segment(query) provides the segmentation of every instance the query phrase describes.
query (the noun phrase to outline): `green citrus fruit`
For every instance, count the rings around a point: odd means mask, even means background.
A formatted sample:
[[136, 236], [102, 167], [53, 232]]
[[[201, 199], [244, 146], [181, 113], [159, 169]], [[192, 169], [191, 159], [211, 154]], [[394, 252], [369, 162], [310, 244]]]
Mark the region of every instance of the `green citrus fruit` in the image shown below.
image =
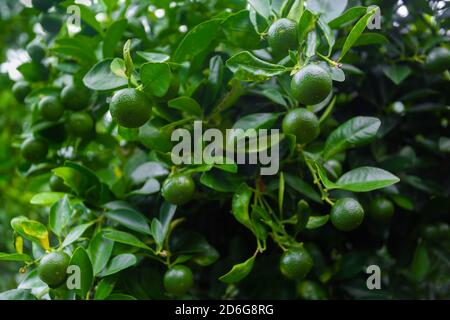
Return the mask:
[[37, 269], [38, 274], [39, 278], [47, 284], [51, 288], [56, 288], [60, 286], [64, 283], [67, 278], [67, 269], [69, 265], [70, 261], [70, 256], [63, 252], [53, 252], [45, 255], [41, 260]]
[[44, 30], [51, 34], [57, 34], [60, 30], [62, 26], [63, 22], [60, 16], [56, 13], [42, 13], [40, 17], [40, 21], [39, 19], [40, 24]]
[[450, 67], [450, 50], [446, 48], [440, 47], [433, 49], [428, 55], [425, 64], [425, 69], [430, 72], [435, 73], [440, 73], [445, 71], [449, 69]]
[[27, 45], [26, 49], [28, 53], [28, 54], [33, 61], [41, 62], [45, 57], [46, 55], [46, 51], [45, 49], [40, 43], [36, 42], [31, 42], [31, 43]]
[[329, 178], [336, 179], [342, 175], [342, 166], [339, 161], [335, 160], [336, 159], [333, 159], [329, 160], [324, 163], [324, 167], [326, 171]]
[[387, 221], [391, 218], [394, 213], [395, 209], [393, 204], [389, 199], [382, 197], [377, 197], [371, 201], [369, 208], [369, 210], [371, 217], [375, 220], [383, 222]]
[[191, 270], [187, 267], [183, 265], [176, 265], [170, 269], [164, 274], [164, 278], [163, 280], [166, 291], [177, 296], [181, 296], [188, 292], [193, 285], [193, 274]]
[[75, 112], [70, 115], [67, 124], [67, 128], [68, 132], [74, 136], [79, 137], [86, 137], [93, 133], [94, 129], [94, 121], [90, 114], [86, 112]]
[[320, 133], [319, 121], [315, 114], [311, 112], [304, 108], [299, 108], [289, 112], [284, 118], [282, 123], [282, 127], [283, 133], [295, 135], [297, 139], [297, 143], [304, 144], [308, 143], [312, 141], [317, 138]]
[[47, 144], [44, 140], [37, 138], [29, 138], [22, 144], [21, 149], [22, 156], [28, 161], [32, 163], [36, 163], [43, 162], [46, 158], [48, 152], [48, 148]]
[[58, 98], [52, 96], [48, 96], [48, 97], [43, 98], [39, 103], [38, 107], [41, 115], [45, 120], [52, 121], [56, 121], [61, 118], [64, 112], [64, 111], [63, 107]]
[[283, 254], [280, 260], [279, 265], [281, 273], [288, 279], [301, 279], [305, 277], [309, 272], [312, 268], [313, 264], [313, 260], [307, 250], [302, 247], [298, 248], [294, 248], [287, 251]]
[[161, 190], [163, 198], [170, 203], [177, 205], [181, 205], [189, 202], [192, 198], [195, 192], [195, 184], [193, 180], [190, 176], [181, 174], [175, 174], [175, 175], [168, 177], [164, 182]]
[[307, 300], [322, 300], [327, 299], [327, 293], [325, 289], [319, 284], [317, 282], [306, 280], [307, 281], [302, 281], [297, 284], [297, 293], [300, 298]]
[[19, 102], [23, 102], [28, 94], [31, 92], [31, 88], [29, 84], [27, 82], [23, 81], [19, 81], [15, 83], [12, 88], [12, 91], [15, 97]]
[[351, 198], [342, 198], [337, 201], [334, 205], [331, 211], [331, 222], [338, 230], [343, 231], [350, 231], [356, 229], [362, 222], [364, 218], [364, 211], [362, 207], [359, 202]]
[[152, 109], [151, 102], [144, 93], [135, 89], [129, 88], [127, 89], [123, 89], [115, 93], [111, 100], [110, 107], [110, 111], [112, 116], [117, 122], [120, 125], [127, 128], [137, 128], [143, 126], [150, 118]]
[[293, 95], [301, 104], [308, 105], [315, 105], [326, 99], [329, 95], [332, 89], [332, 79], [329, 73], [319, 66], [318, 65], [310, 64], [299, 70], [293, 77], [291, 83], [291, 90]]
[[86, 108], [89, 104], [91, 93], [86, 87], [81, 84], [73, 83], [63, 88], [60, 95], [61, 100], [64, 106], [72, 110], [81, 110]]
[[65, 184], [63, 179], [55, 175], [52, 175], [50, 178], [49, 183], [50, 189], [55, 192], [62, 192], [66, 193], [70, 191], [70, 188], [66, 185]]
[[267, 40], [275, 55], [287, 55], [289, 50], [295, 50], [298, 45], [298, 40], [297, 25], [295, 21], [286, 18], [282, 18], [274, 22], [270, 27], [268, 31]]
[[32, 5], [33, 7], [42, 11], [47, 11], [54, 5], [54, 1], [52, 0], [32, 0]]

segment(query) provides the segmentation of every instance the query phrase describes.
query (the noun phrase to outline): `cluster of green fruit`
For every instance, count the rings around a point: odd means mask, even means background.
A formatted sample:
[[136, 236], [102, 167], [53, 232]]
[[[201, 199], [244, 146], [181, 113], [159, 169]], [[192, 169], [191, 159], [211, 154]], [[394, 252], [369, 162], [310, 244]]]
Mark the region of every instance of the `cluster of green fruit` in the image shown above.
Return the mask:
[[[62, 251], [54, 251], [47, 254], [41, 258], [37, 271], [39, 278], [51, 288], [57, 288], [63, 285], [67, 279], [68, 275], [67, 272], [70, 262], [70, 256], [66, 253]], [[176, 265], [166, 271], [163, 280], [164, 286], [168, 293], [178, 296], [184, 295], [193, 285], [193, 273], [189, 268], [183, 265]]]

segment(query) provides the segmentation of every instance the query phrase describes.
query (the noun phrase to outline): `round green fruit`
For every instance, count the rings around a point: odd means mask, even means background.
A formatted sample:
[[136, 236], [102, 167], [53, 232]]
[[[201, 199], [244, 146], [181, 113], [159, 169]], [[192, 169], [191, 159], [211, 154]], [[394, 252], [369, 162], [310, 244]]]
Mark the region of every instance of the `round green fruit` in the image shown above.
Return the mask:
[[450, 67], [450, 50], [446, 48], [442, 47], [440, 47], [433, 49], [428, 55], [425, 64], [425, 69], [430, 72], [433, 73], [440, 73], [445, 71], [449, 69]]
[[68, 120], [67, 127], [68, 132], [74, 136], [79, 137], [86, 137], [93, 133], [94, 129], [94, 121], [90, 114], [86, 112], [76, 112], [71, 114]]
[[61, 192], [66, 193], [70, 191], [70, 188], [66, 185], [65, 184], [63, 179], [55, 175], [52, 175], [50, 178], [49, 183], [50, 189], [55, 192]]
[[54, 5], [54, 1], [52, 0], [32, 0], [31, 2], [33, 7], [41, 11], [47, 11]]
[[150, 118], [152, 109], [151, 102], [144, 93], [135, 89], [130, 88], [126, 89], [123, 89], [115, 93], [110, 102], [110, 111], [112, 116], [117, 122], [120, 125], [127, 128], [137, 128], [143, 126]]
[[38, 107], [41, 115], [45, 120], [51, 121], [55, 121], [59, 120], [62, 116], [64, 112], [64, 109], [58, 98], [52, 96], [48, 96], [48, 97], [43, 98], [39, 103]]
[[22, 144], [21, 149], [22, 156], [28, 161], [32, 163], [38, 163], [42, 162], [46, 159], [48, 151], [48, 147], [45, 141], [41, 139], [37, 138], [29, 138]]
[[299, 70], [293, 77], [291, 83], [291, 90], [293, 95], [301, 104], [308, 105], [314, 105], [318, 104], [327, 98], [331, 92], [332, 88], [332, 79], [329, 73], [318, 65], [310, 64]]
[[27, 82], [23, 81], [19, 81], [15, 83], [12, 88], [13, 95], [14, 95], [17, 101], [22, 102], [24, 101], [27, 95], [31, 92], [31, 88], [29, 84]]
[[273, 51], [276, 56], [287, 55], [289, 50], [295, 50], [298, 46], [298, 40], [297, 25], [295, 21], [286, 18], [282, 18], [274, 22], [270, 27], [268, 31], [267, 39], [269, 44]]
[[303, 108], [299, 108], [291, 111], [285, 116], [282, 123], [282, 127], [283, 133], [292, 135], [296, 136], [297, 143], [304, 144], [308, 143], [312, 141], [317, 138], [320, 133], [319, 121], [315, 114]]
[[324, 167], [326, 171], [329, 178], [336, 179], [341, 176], [343, 171], [342, 166], [339, 161], [335, 160], [336, 159], [332, 159], [330, 160], [329, 160], [324, 163]]
[[31, 43], [27, 45], [26, 49], [28, 54], [33, 61], [40, 62], [44, 59], [46, 55], [46, 51], [45, 49], [40, 43], [36, 42], [31, 42]]
[[195, 184], [193, 180], [190, 176], [181, 174], [177, 174], [167, 178], [164, 182], [161, 190], [163, 198], [170, 203], [177, 205], [183, 205], [191, 200], [195, 192]]
[[193, 285], [193, 274], [191, 270], [187, 267], [183, 265], [177, 265], [166, 271], [163, 280], [164, 286], [167, 292], [174, 295], [181, 296], [188, 292]]
[[51, 34], [57, 34], [60, 30], [62, 26], [63, 22], [61, 18], [58, 14], [54, 13], [44, 13], [42, 14], [41, 14], [39, 22], [43, 29], [47, 32]]
[[47, 284], [51, 288], [56, 288], [60, 286], [64, 283], [67, 278], [67, 269], [69, 265], [70, 261], [70, 256], [63, 252], [53, 252], [45, 255], [41, 260], [37, 269], [38, 274], [39, 278]]
[[342, 198], [337, 201], [334, 205], [331, 211], [331, 216], [330, 214], [332, 224], [340, 231], [350, 231], [356, 229], [362, 222], [364, 218], [364, 211], [362, 207], [359, 202], [351, 198]]
[[383, 222], [389, 221], [393, 214], [394, 214], [395, 210], [393, 203], [388, 199], [384, 197], [378, 197], [374, 199], [373, 199], [370, 204], [369, 209], [370, 214], [373, 219], [378, 221]]
[[279, 263], [280, 271], [286, 278], [294, 280], [295, 279], [301, 279], [305, 277], [309, 272], [312, 268], [313, 264], [313, 260], [307, 250], [302, 247], [298, 248], [291, 249], [285, 252], [282, 256]]
[[322, 300], [327, 299], [327, 293], [325, 289], [319, 284], [316, 282], [307, 280], [305, 281], [299, 282], [297, 285], [297, 293], [300, 298], [307, 300]]
[[64, 106], [72, 110], [81, 110], [86, 108], [89, 104], [91, 93], [87, 88], [82, 85], [77, 83], [73, 83], [63, 88], [60, 95], [61, 100]]

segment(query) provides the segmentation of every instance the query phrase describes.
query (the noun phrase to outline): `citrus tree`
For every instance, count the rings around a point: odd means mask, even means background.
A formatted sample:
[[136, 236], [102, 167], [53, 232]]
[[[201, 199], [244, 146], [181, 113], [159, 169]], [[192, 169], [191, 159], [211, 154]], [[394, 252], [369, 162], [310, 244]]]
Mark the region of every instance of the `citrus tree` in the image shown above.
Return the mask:
[[[448, 97], [450, 54], [448, 43], [448, 1], [413, 1], [392, 3], [384, 1], [308, 0], [86, 1], [32, 0], [27, 4], [6, 0], [0, 23], [3, 63], [0, 94], [0, 176], [0, 271], [5, 274], [5, 282], [0, 284], [2, 299], [83, 299], [270, 298], [274, 299], [381, 298], [449, 298], [449, 248]], [[277, 164], [276, 174], [262, 174], [266, 163], [242, 162], [213, 153], [210, 159], [178, 163], [173, 159], [181, 128], [190, 135], [193, 149], [208, 147], [208, 138], [195, 136], [197, 125], [223, 133], [227, 150], [242, 147], [245, 159], [267, 152]], [[381, 270], [381, 286], [369, 291], [369, 265]], [[252, 144], [252, 135], [260, 129], [270, 133], [263, 142]], [[236, 134], [226, 135], [226, 129], [242, 129]], [[194, 152], [183, 155], [188, 159], [197, 157]]]

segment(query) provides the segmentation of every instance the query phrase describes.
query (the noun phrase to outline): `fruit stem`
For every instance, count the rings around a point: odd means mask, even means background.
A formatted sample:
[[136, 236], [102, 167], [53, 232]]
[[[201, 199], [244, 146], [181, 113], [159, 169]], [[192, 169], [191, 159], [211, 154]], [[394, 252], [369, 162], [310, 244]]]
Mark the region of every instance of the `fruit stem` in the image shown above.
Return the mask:
[[316, 54], [321, 58], [334, 67], [338, 68], [342, 68], [342, 64], [330, 59], [327, 57], [323, 55], [318, 52]]

